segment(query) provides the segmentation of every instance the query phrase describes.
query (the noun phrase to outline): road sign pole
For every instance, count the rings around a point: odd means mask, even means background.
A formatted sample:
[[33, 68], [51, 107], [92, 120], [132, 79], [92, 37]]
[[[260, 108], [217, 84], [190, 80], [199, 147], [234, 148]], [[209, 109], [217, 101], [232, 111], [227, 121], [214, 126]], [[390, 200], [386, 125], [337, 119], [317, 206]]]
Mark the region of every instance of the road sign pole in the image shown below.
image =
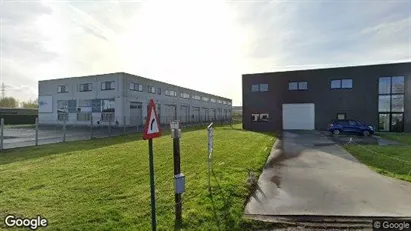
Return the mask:
[[[174, 164], [174, 175], [176, 176], [180, 174], [181, 173], [180, 164], [180, 145], [179, 130], [177, 129], [173, 129], [172, 132], [174, 132], [173, 140], [173, 144]], [[179, 229], [181, 228], [182, 218], [182, 203], [181, 194], [176, 191], [175, 196], [175, 227]]]
[[151, 209], [152, 227], [152, 231], [156, 231], [156, 220], [155, 191], [154, 168], [153, 144], [152, 138], [156, 138], [161, 136], [161, 128], [159, 124], [159, 120], [155, 108], [155, 104], [153, 99], [151, 99], [148, 105], [147, 115], [144, 128], [143, 139], [148, 140], [149, 156], [149, 166], [150, 176], [151, 198]]
[[153, 144], [152, 139], [150, 139], [148, 140], [149, 152], [149, 161], [150, 177], [151, 195], [151, 210], [152, 226], [152, 230], [155, 231], [156, 231], [156, 219], [155, 192], [154, 173], [154, 169], [153, 150]]

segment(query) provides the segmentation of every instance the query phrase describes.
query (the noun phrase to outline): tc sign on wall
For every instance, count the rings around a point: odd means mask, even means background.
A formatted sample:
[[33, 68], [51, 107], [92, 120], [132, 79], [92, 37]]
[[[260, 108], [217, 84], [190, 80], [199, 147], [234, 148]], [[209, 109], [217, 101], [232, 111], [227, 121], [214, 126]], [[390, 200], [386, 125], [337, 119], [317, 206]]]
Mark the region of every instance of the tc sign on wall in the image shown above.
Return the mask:
[[48, 113], [54, 112], [53, 111], [52, 96], [39, 96], [39, 101], [38, 99], [39, 105], [39, 112]]
[[262, 113], [260, 114], [252, 114], [251, 118], [252, 120], [252, 122], [268, 122], [269, 120], [269, 114], [267, 113]]

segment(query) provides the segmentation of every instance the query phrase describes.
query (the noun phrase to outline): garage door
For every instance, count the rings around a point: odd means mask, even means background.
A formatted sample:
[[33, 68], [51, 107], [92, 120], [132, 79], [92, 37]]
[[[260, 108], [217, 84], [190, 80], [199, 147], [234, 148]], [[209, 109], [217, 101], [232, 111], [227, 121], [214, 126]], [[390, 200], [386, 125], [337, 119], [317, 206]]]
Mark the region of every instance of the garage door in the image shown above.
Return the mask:
[[315, 128], [315, 105], [313, 104], [283, 104], [283, 129], [286, 130], [314, 130]]

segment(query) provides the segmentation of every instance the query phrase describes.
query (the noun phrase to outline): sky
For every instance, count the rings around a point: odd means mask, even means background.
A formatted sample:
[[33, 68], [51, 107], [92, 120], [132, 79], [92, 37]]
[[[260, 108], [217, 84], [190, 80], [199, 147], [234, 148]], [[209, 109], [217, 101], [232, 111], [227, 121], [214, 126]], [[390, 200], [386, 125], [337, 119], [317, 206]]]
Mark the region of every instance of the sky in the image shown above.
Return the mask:
[[299, 0], [277, 1], [241, 0], [222, 1], [218, 0], [152, 0], [134, 1], [130, 0], [106, 1], [75, 0], [71, 1], [0, 0], [0, 82], [6, 83], [6, 96], [12, 96], [24, 101], [38, 98], [38, 80], [116, 72], [126, 72], [225, 97], [232, 98], [234, 107], [242, 104], [242, 74], [274, 71], [411, 61], [411, 0]]

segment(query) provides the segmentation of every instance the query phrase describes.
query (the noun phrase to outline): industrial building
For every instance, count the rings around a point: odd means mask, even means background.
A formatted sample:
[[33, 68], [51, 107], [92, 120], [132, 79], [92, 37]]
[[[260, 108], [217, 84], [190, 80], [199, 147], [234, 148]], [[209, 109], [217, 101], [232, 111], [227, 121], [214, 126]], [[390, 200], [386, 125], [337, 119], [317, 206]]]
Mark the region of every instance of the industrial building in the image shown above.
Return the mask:
[[184, 123], [189, 122], [220, 121], [228, 121], [231, 117], [232, 101], [229, 99], [193, 90], [122, 72], [98, 75], [66, 78], [39, 81], [39, 124], [46, 124], [91, 125], [89, 124], [107, 125], [114, 124], [122, 126], [138, 126], [144, 124], [148, 104], [150, 99], [154, 99], [161, 124], [166, 124], [177, 119]]
[[243, 129], [258, 131], [296, 130], [326, 130], [332, 119], [355, 119], [374, 126], [378, 132], [411, 132], [411, 62], [397, 63], [342, 67], [319, 69], [287, 71], [266, 73], [244, 74], [242, 78], [243, 88]]

